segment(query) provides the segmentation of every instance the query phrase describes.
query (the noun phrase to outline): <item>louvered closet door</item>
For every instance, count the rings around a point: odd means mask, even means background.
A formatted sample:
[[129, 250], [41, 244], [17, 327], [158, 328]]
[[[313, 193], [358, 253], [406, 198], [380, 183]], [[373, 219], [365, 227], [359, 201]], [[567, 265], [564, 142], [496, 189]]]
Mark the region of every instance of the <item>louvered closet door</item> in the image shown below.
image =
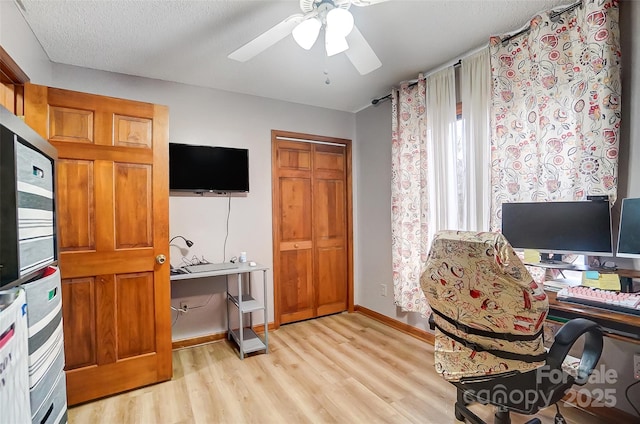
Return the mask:
[[[274, 256], [274, 300], [277, 325], [344, 311], [353, 307], [351, 272], [350, 190], [348, 140], [337, 139], [274, 131], [272, 135]], [[283, 139], [301, 139], [305, 137], [324, 140], [327, 144]]]
[[168, 112], [167, 107], [31, 85], [25, 87], [25, 121], [57, 148], [59, 158], [56, 167], [59, 260], [62, 277], [63, 312], [68, 398], [71, 405], [168, 379], [172, 377], [169, 266], [156, 264], [155, 257], [168, 252]]

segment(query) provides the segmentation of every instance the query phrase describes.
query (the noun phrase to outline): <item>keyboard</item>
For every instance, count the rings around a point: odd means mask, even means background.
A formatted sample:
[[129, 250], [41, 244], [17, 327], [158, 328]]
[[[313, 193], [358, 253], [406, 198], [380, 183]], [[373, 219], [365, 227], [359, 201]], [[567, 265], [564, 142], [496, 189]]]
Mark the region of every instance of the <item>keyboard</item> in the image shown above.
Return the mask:
[[580, 286], [581, 287], [570, 287], [561, 289], [557, 294], [557, 301], [567, 302], [595, 307], [628, 314], [640, 316], [640, 293], [624, 293], [620, 292], [603, 290]]
[[200, 264], [196, 265], [186, 266], [181, 269], [183, 269], [190, 273], [210, 272], [223, 270], [234, 269], [238, 268], [238, 265], [234, 263], [210, 263], [208, 264]]

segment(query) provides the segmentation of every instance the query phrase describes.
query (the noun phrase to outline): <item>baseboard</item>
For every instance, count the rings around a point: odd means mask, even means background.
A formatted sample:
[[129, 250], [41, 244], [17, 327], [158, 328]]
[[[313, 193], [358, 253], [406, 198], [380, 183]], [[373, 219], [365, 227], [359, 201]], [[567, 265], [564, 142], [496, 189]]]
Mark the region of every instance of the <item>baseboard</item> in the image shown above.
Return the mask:
[[419, 329], [408, 324], [399, 321], [365, 307], [355, 304], [354, 311], [362, 314], [385, 324], [404, 333], [408, 334], [416, 338], [431, 344], [434, 345], [434, 334], [424, 330]]
[[[227, 331], [218, 333], [192, 338], [177, 340], [172, 342], [172, 350], [192, 347], [222, 340], [227, 338]], [[254, 331], [259, 334], [264, 333], [264, 325], [260, 324], [253, 327]], [[269, 331], [273, 331], [275, 328], [275, 323], [269, 323]]]

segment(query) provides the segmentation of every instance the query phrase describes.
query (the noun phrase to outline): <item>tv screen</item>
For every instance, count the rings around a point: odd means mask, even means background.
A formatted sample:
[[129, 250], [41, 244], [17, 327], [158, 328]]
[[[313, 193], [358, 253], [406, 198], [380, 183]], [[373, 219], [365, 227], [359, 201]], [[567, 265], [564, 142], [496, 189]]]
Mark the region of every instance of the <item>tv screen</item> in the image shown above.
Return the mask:
[[248, 155], [248, 149], [180, 144], [174, 143], [169, 143], [169, 182], [171, 191], [204, 192], [215, 192], [219, 193], [232, 192], [249, 192], [249, 178]]
[[619, 231], [617, 251], [616, 256], [621, 257], [640, 258], [640, 198], [629, 198], [623, 199], [622, 204]]
[[545, 253], [562, 254], [569, 253], [599, 256], [613, 256], [610, 205], [608, 201], [576, 201], [568, 202], [502, 203], [502, 233], [514, 248], [533, 249]]

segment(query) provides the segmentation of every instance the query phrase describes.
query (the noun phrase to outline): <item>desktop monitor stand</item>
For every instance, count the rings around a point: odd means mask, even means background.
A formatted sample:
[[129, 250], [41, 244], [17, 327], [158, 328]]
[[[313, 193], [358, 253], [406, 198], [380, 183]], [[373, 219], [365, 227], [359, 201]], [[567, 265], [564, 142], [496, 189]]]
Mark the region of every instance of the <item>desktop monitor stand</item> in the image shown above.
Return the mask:
[[578, 269], [578, 267], [571, 263], [563, 262], [563, 254], [558, 254], [540, 253], [540, 259], [539, 266], [543, 266], [548, 268], [565, 269]]
[[559, 254], [540, 253], [540, 263], [555, 265], [556, 264], [564, 264], [564, 262], [562, 262], [562, 256], [563, 255]]

